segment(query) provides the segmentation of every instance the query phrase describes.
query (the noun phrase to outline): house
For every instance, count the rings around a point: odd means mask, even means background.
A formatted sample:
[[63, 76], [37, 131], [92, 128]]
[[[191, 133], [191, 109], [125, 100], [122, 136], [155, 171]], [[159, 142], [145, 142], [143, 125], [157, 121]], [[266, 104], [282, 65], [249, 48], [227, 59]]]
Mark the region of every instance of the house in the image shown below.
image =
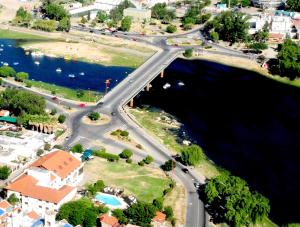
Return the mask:
[[280, 6], [284, 5], [285, 0], [252, 0], [253, 5], [257, 7], [264, 8], [262, 9], [269, 8], [278, 8]]
[[122, 226], [118, 223], [118, 219], [115, 217], [108, 214], [103, 214], [99, 216], [99, 221], [100, 219], [101, 225], [103, 227], [118, 227]]
[[82, 162], [70, 153], [62, 150], [57, 150], [55, 151], [43, 156], [33, 163], [25, 170], [23, 174], [16, 179], [5, 188], [6, 193], [8, 197], [14, 193], [21, 202], [21, 209], [24, 211], [30, 211], [34, 210], [37, 214], [43, 217], [47, 213], [53, 212], [56, 213], [61, 205], [71, 200], [75, 197], [77, 190], [75, 186], [83, 179], [83, 166]]
[[290, 17], [286, 16], [273, 16], [272, 19], [270, 26], [270, 32], [275, 33], [280, 33], [286, 35], [286, 34], [290, 34], [292, 30], [292, 21]]
[[266, 24], [270, 24], [271, 22], [272, 17], [270, 15], [264, 14], [258, 14], [260, 15], [256, 15], [250, 16], [252, 17], [248, 20], [249, 26], [249, 32], [250, 34], [254, 34], [259, 31], [263, 29], [263, 28]]
[[8, 225], [6, 226], [17, 227], [29, 227], [27, 226], [34, 227], [40, 227], [44, 226], [43, 220], [41, 216], [39, 215], [34, 211], [33, 210], [28, 212], [24, 211], [20, 209], [16, 209], [8, 218], [7, 216], [7, 221]]
[[166, 219], [166, 214], [163, 213], [159, 211], [157, 211], [156, 214], [152, 220], [153, 225], [156, 226], [164, 226]]
[[0, 203], [0, 225], [4, 225], [4, 227], [7, 223], [7, 218], [10, 214], [12, 212], [13, 208], [11, 204], [5, 200], [2, 200]]
[[7, 110], [0, 110], [0, 117], [6, 117], [10, 115], [10, 112]]
[[151, 19], [151, 10], [147, 9], [131, 8], [127, 8], [126, 10], [125, 8], [123, 12], [124, 16], [128, 16], [133, 18], [134, 21], [142, 21], [147, 20], [147, 21]]

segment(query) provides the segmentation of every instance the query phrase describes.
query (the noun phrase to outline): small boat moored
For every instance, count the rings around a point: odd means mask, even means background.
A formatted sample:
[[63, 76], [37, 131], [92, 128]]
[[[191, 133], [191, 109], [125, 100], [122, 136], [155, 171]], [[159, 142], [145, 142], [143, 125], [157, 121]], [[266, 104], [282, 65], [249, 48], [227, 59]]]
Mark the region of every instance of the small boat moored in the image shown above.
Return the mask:
[[33, 63], [36, 65], [40, 65], [40, 62], [36, 61]]
[[61, 73], [62, 72], [61, 68], [57, 68], [56, 71], [57, 73]]
[[84, 72], [80, 72], [79, 74], [80, 76], [84, 76], [86, 74]]
[[69, 74], [68, 77], [71, 78], [75, 78], [75, 75], [73, 74]]

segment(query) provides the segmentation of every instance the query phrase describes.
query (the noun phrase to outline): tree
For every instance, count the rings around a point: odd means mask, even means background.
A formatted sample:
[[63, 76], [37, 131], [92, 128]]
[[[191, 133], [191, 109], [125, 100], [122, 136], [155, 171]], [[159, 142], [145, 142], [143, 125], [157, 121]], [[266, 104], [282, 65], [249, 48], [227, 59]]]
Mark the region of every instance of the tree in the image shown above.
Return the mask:
[[219, 39], [219, 34], [217, 32], [213, 31], [211, 31], [210, 34], [210, 38], [213, 42], [217, 42]]
[[184, 53], [183, 52], [184, 57], [188, 58], [192, 57], [193, 53], [193, 49], [189, 48], [190, 49], [186, 49]]
[[22, 7], [21, 7], [17, 10], [16, 15], [15, 19], [14, 17], [13, 23], [23, 26], [29, 27], [27, 26], [29, 26], [32, 19], [32, 15]]
[[145, 165], [146, 164], [149, 164], [153, 162], [154, 160], [152, 156], [148, 155], [147, 155], [144, 160]]
[[102, 10], [99, 10], [97, 14], [97, 19], [99, 23], [103, 23], [109, 18], [106, 12]]
[[125, 31], [125, 32], [129, 31], [132, 23], [132, 21], [131, 17], [127, 16], [123, 18], [121, 22], [121, 26], [120, 29], [121, 31]]
[[125, 215], [123, 211], [124, 210], [119, 209], [115, 209], [112, 211], [112, 215], [117, 218], [120, 224], [127, 224], [128, 222], [128, 220]]
[[57, 28], [57, 22], [54, 20], [46, 20], [39, 19], [35, 20], [32, 26], [32, 28], [39, 30], [50, 32], [52, 32], [56, 30]]
[[155, 206], [157, 210], [162, 211], [163, 207], [164, 198], [162, 197], [154, 199], [152, 204], [154, 205], [152, 206]]
[[89, 117], [89, 119], [93, 121], [97, 121], [100, 117], [100, 114], [97, 112], [91, 112], [88, 117]]
[[295, 11], [300, 12], [300, 4], [299, 0], [287, 0], [287, 5], [290, 10], [294, 10]]
[[281, 76], [285, 76], [291, 79], [292, 80], [298, 77], [300, 77], [300, 45], [296, 43], [289, 39], [288, 39], [281, 45], [283, 46], [279, 47], [278, 58], [280, 74]]
[[166, 206], [164, 209], [164, 213], [166, 214], [166, 218], [168, 219], [173, 218], [174, 215], [173, 210], [171, 206]]
[[132, 151], [128, 149], [125, 149], [119, 154], [120, 158], [126, 159], [130, 158], [133, 154], [133, 152]]
[[197, 145], [190, 145], [192, 146], [187, 146], [182, 149], [181, 154], [181, 158], [184, 163], [188, 165], [192, 165], [195, 166], [200, 163], [201, 160], [204, 160], [205, 156], [202, 149]]
[[47, 143], [45, 143], [44, 146], [44, 150], [50, 151], [51, 147], [51, 144]]
[[110, 11], [110, 16], [109, 14], [110, 19], [111, 19], [116, 22], [121, 21], [123, 17], [123, 13], [124, 9], [132, 7], [136, 7], [128, 0], [125, 0], [120, 3], [120, 4]]
[[144, 226], [150, 223], [156, 212], [156, 207], [151, 204], [143, 202], [138, 201], [138, 202], [134, 204], [125, 210], [124, 213], [128, 220], [130, 220], [130, 223], [136, 225]]
[[63, 123], [65, 122], [66, 118], [66, 116], [62, 114], [61, 113], [58, 117], [58, 122], [62, 124]]
[[87, 188], [87, 190], [91, 196], [95, 196], [97, 192], [99, 192], [103, 191], [103, 190], [105, 186], [104, 182], [102, 180], [98, 180], [96, 183], [88, 185]]
[[84, 227], [92, 227], [96, 226], [96, 222], [98, 217], [98, 213], [96, 209], [94, 207], [90, 207], [85, 210], [85, 212], [82, 225]]
[[51, 3], [46, 6], [45, 11], [46, 16], [50, 19], [55, 19], [53, 20], [59, 21], [66, 17], [70, 17], [69, 16], [67, 12], [63, 7], [63, 6], [53, 3]]
[[46, 104], [45, 99], [39, 95], [33, 94], [29, 92], [15, 89], [6, 89], [6, 90], [0, 93], [0, 108], [10, 110], [15, 116], [19, 116], [25, 113], [32, 115], [41, 115], [45, 113], [44, 108], [45, 110]]
[[128, 137], [129, 136], [129, 132], [125, 130], [124, 130], [120, 132], [120, 135], [123, 137]]
[[11, 169], [7, 166], [3, 166], [1, 167], [0, 168], [0, 179], [2, 180], [6, 180], [8, 178], [11, 173]]
[[59, 21], [58, 28], [56, 28], [60, 31], [64, 31], [69, 32], [70, 28], [71, 28], [71, 24], [70, 19], [69, 17], [65, 17], [63, 18]]
[[167, 7], [166, 3], [158, 3], [154, 5], [151, 10], [151, 17], [154, 18], [162, 20], [168, 18], [168, 21], [175, 19], [175, 13], [172, 11], [167, 9]]
[[84, 91], [80, 89], [79, 88], [76, 92], [76, 96], [79, 98], [83, 97], [84, 95]]
[[23, 82], [23, 81], [28, 79], [29, 78], [29, 74], [24, 72], [18, 72], [15, 77], [15, 80], [18, 81]]
[[11, 67], [7, 66], [3, 66], [1, 67], [0, 68], [0, 76], [3, 77], [14, 77], [16, 75], [16, 71]]
[[173, 160], [169, 160], [165, 162], [161, 167], [164, 171], [171, 171], [173, 167], [174, 169], [176, 166], [176, 164]]
[[166, 32], [171, 33], [173, 33], [177, 31], [177, 27], [175, 25], [171, 25], [171, 24], [167, 26], [166, 31]]
[[42, 149], [38, 149], [37, 153], [36, 153], [39, 158], [44, 152], [44, 150]]
[[70, 150], [75, 153], [82, 153], [83, 151], [83, 146], [81, 144], [77, 144], [73, 146]]
[[20, 201], [16, 196], [14, 193], [10, 195], [7, 200], [10, 204], [14, 206], [15, 204], [20, 202]]
[[264, 50], [268, 48], [268, 45], [266, 43], [258, 42], [254, 42], [256, 43], [251, 43], [249, 46], [249, 48], [257, 51], [262, 50]]
[[248, 20], [250, 18], [242, 13], [233, 11], [225, 11], [227, 12], [223, 12], [217, 16], [215, 18], [212, 23], [215, 31], [219, 34], [221, 40], [228, 41], [232, 43], [233, 43], [246, 40], [248, 36], [248, 31], [249, 27]]
[[51, 113], [51, 115], [55, 115], [57, 112], [56, 108], [51, 109], [50, 115]]

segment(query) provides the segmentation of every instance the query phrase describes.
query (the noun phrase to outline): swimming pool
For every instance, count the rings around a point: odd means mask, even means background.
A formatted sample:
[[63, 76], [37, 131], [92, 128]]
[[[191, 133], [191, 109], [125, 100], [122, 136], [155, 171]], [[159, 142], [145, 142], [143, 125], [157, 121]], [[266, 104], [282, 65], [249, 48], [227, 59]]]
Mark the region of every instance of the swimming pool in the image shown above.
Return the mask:
[[122, 205], [120, 201], [116, 198], [117, 197], [112, 195], [101, 193], [100, 193], [95, 196], [95, 199], [102, 203], [106, 204], [107, 205], [114, 206], [118, 206]]

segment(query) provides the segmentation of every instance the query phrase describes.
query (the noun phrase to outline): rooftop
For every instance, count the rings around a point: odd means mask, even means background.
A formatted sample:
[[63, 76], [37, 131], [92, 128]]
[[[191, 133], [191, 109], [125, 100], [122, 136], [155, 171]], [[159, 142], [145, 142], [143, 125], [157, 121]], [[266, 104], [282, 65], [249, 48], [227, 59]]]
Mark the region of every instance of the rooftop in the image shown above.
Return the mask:
[[165, 222], [166, 218], [166, 214], [163, 213], [159, 211], [157, 211], [155, 217], [154, 216], [153, 221], [161, 223]]
[[108, 215], [109, 214], [104, 214], [99, 217], [100, 221], [108, 225], [114, 226], [114, 225], [118, 224], [118, 219], [116, 217]]

